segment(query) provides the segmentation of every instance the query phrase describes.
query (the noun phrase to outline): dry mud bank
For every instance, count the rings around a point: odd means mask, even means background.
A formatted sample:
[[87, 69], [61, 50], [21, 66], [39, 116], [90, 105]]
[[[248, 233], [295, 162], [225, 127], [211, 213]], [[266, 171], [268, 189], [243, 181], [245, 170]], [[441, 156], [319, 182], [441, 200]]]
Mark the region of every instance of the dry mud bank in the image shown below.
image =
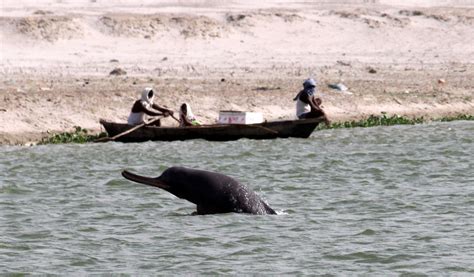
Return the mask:
[[[38, 5], [16, 6], [7, 0], [0, 18], [0, 36], [2, 43], [0, 74], [0, 144], [15, 144], [35, 140], [50, 132], [67, 131], [76, 125], [99, 132], [99, 118], [125, 121], [131, 105], [145, 86], [153, 86], [158, 92], [158, 102], [177, 110], [181, 102], [190, 102], [195, 113], [203, 122], [210, 123], [216, 121], [219, 110], [261, 111], [267, 120], [294, 118], [294, 97], [306, 77], [316, 77], [327, 114], [335, 121], [358, 119], [383, 112], [409, 116], [440, 117], [474, 113], [474, 55], [473, 42], [474, 8], [468, 5], [432, 6], [402, 6], [383, 3], [360, 3], [354, 1], [336, 5], [315, 2], [303, 3], [288, 1], [263, 2], [255, 5], [242, 0], [223, 5], [220, 1], [195, 1], [188, 5], [180, 3], [156, 4], [140, 1], [135, 5], [114, 5], [96, 2], [72, 9], [67, 0], [60, 5], [48, 1], [38, 1]], [[330, 89], [328, 84], [342, 83], [349, 88], [350, 93]], [[125, 75], [109, 75], [114, 68], [125, 70]], [[177, 124], [171, 120], [165, 120], [165, 125]]]

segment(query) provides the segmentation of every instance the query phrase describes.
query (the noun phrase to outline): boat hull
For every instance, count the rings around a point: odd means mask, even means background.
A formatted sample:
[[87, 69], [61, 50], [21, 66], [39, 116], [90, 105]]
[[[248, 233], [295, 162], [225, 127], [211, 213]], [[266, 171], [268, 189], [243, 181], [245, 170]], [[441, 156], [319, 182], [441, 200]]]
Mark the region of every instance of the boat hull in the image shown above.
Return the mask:
[[[291, 137], [304, 138], [309, 137], [314, 130], [323, 119], [319, 118], [311, 119], [280, 121], [266, 122], [258, 124], [225, 124], [183, 127], [167, 127], [145, 126], [123, 136], [117, 137], [116, 141], [127, 142], [160, 141], [168, 141], [198, 139], [203, 139], [211, 141], [229, 141], [243, 138], [252, 139], [264, 139], [287, 138]], [[134, 126], [123, 123], [117, 123], [101, 120], [100, 122], [104, 127], [110, 138], [118, 135], [134, 127]]]

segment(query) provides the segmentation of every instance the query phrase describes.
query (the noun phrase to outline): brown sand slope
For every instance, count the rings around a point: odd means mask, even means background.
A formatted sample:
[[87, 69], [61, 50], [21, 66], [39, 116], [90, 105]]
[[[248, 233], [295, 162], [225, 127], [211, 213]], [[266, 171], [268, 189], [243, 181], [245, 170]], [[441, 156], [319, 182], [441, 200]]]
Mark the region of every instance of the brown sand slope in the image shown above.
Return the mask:
[[[129, 5], [90, 1], [82, 5], [62, 1], [53, 5], [53, 1], [41, 0], [34, 3], [6, 0], [0, 18], [1, 59], [0, 70], [0, 143], [22, 143], [37, 139], [49, 131], [65, 131], [77, 126], [99, 131], [99, 117], [125, 122], [132, 103], [146, 85], [157, 89], [160, 103], [177, 110], [181, 102], [189, 102], [200, 120], [210, 124], [216, 120], [219, 110], [263, 111], [265, 119], [294, 118], [294, 103], [292, 99], [307, 76], [317, 78], [327, 114], [335, 121], [361, 118], [382, 112], [411, 116], [437, 117], [460, 114], [474, 114], [474, 31], [474, 7], [454, 0], [449, 7], [436, 5], [389, 5], [384, 1], [345, 1], [337, 5], [314, 2], [277, 1], [252, 4], [248, 1], [232, 1], [230, 5], [219, 1], [192, 1], [185, 5], [180, 1], [136, 1]], [[344, 83], [352, 94], [327, 88], [331, 83]], [[114, 76], [108, 74], [117, 67], [126, 71], [126, 75]], [[177, 124], [168, 119], [165, 124]]]

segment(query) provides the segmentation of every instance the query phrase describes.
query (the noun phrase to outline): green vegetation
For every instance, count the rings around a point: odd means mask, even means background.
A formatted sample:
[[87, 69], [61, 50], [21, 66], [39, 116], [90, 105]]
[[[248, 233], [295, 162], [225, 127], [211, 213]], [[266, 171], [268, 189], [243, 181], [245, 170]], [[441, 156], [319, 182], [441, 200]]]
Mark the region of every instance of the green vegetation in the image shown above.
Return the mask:
[[38, 144], [50, 144], [73, 143], [83, 143], [92, 142], [97, 139], [102, 137], [106, 137], [106, 133], [103, 132], [97, 135], [90, 135], [87, 130], [82, 128], [76, 125], [74, 132], [65, 132], [53, 135], [49, 137], [42, 139]]
[[434, 120], [427, 120], [423, 117], [417, 118], [409, 118], [397, 115], [388, 116], [384, 113], [380, 116], [372, 115], [366, 119], [358, 121], [352, 121], [336, 123], [332, 123], [329, 127], [324, 124], [320, 124], [317, 129], [330, 129], [343, 128], [366, 127], [382, 126], [401, 125], [411, 125], [423, 123], [430, 121], [441, 121], [443, 122], [459, 120], [474, 120], [474, 115], [460, 115], [453, 117], [445, 117], [440, 119]]
[[457, 115], [459, 116], [451, 117], [445, 117], [438, 120], [444, 122], [459, 120], [474, 120], [474, 115]]

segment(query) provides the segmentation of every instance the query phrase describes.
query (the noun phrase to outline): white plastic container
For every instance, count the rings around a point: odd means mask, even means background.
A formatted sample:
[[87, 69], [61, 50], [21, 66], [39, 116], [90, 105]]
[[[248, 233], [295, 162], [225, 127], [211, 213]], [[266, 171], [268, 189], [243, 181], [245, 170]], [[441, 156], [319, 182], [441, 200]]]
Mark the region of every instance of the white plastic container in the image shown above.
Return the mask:
[[253, 112], [231, 111], [220, 111], [219, 114], [219, 118], [218, 123], [221, 124], [253, 124], [260, 123], [264, 122], [262, 113], [258, 112]]

